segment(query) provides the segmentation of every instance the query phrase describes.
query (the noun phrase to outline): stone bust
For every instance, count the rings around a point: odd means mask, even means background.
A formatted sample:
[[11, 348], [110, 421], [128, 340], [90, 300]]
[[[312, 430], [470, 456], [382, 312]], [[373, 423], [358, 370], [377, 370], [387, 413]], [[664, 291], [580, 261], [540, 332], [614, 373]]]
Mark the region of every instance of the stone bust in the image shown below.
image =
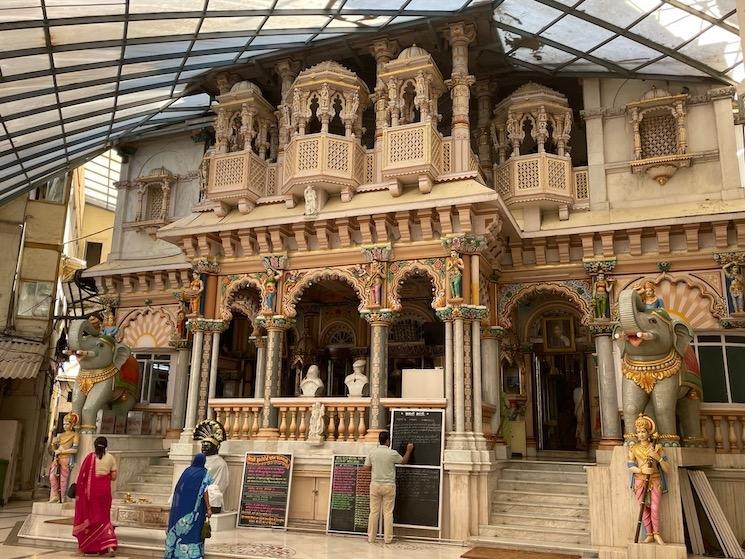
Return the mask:
[[353, 362], [353, 372], [345, 377], [345, 384], [347, 387], [349, 397], [361, 397], [365, 387], [368, 383], [368, 379], [365, 374], [366, 364], [366, 360], [361, 359]]
[[314, 397], [323, 395], [324, 384], [320, 377], [320, 372], [318, 366], [315, 365], [311, 365], [308, 370], [305, 379], [300, 383], [300, 387], [303, 397]]

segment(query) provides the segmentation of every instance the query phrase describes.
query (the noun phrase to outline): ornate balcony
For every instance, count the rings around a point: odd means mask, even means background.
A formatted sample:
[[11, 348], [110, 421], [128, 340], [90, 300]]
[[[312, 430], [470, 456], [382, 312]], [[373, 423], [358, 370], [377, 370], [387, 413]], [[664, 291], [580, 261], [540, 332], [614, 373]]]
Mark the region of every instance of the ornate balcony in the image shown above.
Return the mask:
[[357, 139], [323, 132], [293, 136], [285, 149], [283, 193], [302, 194], [305, 185], [312, 184], [330, 192], [341, 192], [342, 201], [349, 201], [359, 185], [365, 183], [367, 160], [365, 151]]
[[228, 208], [232, 206], [238, 206], [240, 212], [246, 213], [253, 209], [256, 200], [264, 196], [267, 191], [268, 167], [270, 163], [250, 150], [219, 154], [212, 154], [208, 159], [209, 177], [207, 183], [207, 198], [222, 204], [215, 210], [218, 215], [226, 215]]
[[443, 159], [442, 148], [443, 138], [431, 122], [418, 122], [414, 123], [385, 128], [383, 132], [383, 152], [382, 173], [383, 179], [389, 181], [389, 189], [394, 196], [399, 196], [402, 191], [402, 184], [418, 184], [421, 193], [427, 193], [431, 191], [433, 183], [441, 172]]
[[540, 153], [513, 157], [494, 169], [494, 182], [497, 192], [501, 195], [508, 207], [532, 206], [547, 207], [563, 206], [568, 207], [575, 201], [571, 160], [568, 156], [560, 156], [547, 153]]

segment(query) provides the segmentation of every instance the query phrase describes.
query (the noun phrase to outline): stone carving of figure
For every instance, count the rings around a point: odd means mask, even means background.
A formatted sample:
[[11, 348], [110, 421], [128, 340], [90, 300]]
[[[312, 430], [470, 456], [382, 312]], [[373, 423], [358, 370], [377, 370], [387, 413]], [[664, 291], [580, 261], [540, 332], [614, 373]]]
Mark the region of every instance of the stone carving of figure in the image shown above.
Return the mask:
[[114, 337], [116, 337], [119, 329], [116, 325], [115, 320], [114, 314], [110, 308], [106, 308], [104, 315], [102, 334]]
[[312, 216], [318, 214], [319, 209], [318, 204], [317, 194], [314, 187], [312, 185], [308, 185], [304, 191], [305, 207], [304, 214], [307, 216]]
[[368, 379], [365, 374], [366, 364], [366, 360], [362, 359], [354, 361], [353, 365], [353, 372], [345, 377], [345, 384], [347, 387], [349, 397], [361, 397], [364, 389], [368, 383]]
[[188, 288], [183, 293], [183, 299], [189, 303], [190, 316], [198, 316], [200, 312], [200, 304], [201, 294], [204, 289], [204, 284], [198, 271], [192, 271], [192, 280]]
[[313, 444], [318, 445], [323, 444], [324, 436], [324, 428], [325, 406], [319, 402], [315, 402], [312, 407], [310, 415], [308, 441]]
[[734, 262], [730, 262], [723, 267], [725, 273], [730, 280], [729, 291], [734, 308], [734, 313], [744, 313], [743, 297], [745, 292], [745, 279], [738, 263]]
[[267, 270], [264, 281], [265, 301], [265, 310], [268, 311], [274, 312], [275, 308], [277, 289], [277, 284], [282, 276], [282, 271], [275, 270], [270, 267]]
[[243, 150], [242, 118], [239, 116], [233, 120], [229, 138], [229, 152], [239, 151]]
[[373, 261], [370, 265], [368, 284], [370, 299], [370, 306], [375, 307], [381, 306], [382, 302], [383, 274], [382, 275], [383, 264], [378, 261]]
[[641, 286], [638, 286], [636, 289], [640, 294], [642, 300], [645, 305], [645, 309], [648, 311], [656, 309], [664, 308], [664, 303], [660, 297], [656, 296], [656, 292], [654, 284], [648, 281]]
[[451, 250], [450, 257], [447, 258], [446, 263], [446, 270], [448, 274], [451, 290], [451, 298], [462, 298], [462, 279], [464, 267], [463, 261], [456, 250]]
[[612, 289], [612, 285], [616, 280], [607, 279], [604, 273], [600, 272], [597, 276], [593, 290], [593, 299], [595, 315], [595, 318], [608, 318], [609, 302], [609, 294]]
[[208, 419], [198, 423], [194, 430], [194, 439], [201, 442], [201, 451], [206, 457], [206, 467], [213, 480], [207, 489], [211, 506], [213, 513], [220, 513], [224, 505], [224, 497], [229, 485], [229, 471], [226, 461], [219, 454], [219, 447], [226, 437], [223, 425], [219, 421]]
[[177, 335], [179, 339], [186, 339], [186, 315], [183, 309], [180, 308], [177, 312], [176, 317], [176, 329]]
[[69, 477], [79, 445], [79, 435], [77, 431], [79, 416], [72, 411], [63, 417], [63, 432], [52, 438], [51, 447], [54, 453], [54, 457], [50, 466], [49, 477], [51, 490], [49, 502], [62, 502], [67, 500], [67, 495]]
[[209, 174], [210, 158], [213, 152], [213, 148], [209, 148], [205, 153], [199, 168], [200, 178], [199, 200], [201, 201], [207, 197], [207, 193], [208, 185]]
[[642, 520], [647, 535], [643, 543], [655, 542], [661, 545], [665, 543], [659, 533], [660, 521], [660, 503], [663, 492], [667, 492], [666, 474], [669, 472], [670, 466], [665, 455], [663, 446], [656, 442], [657, 433], [654, 420], [641, 413], [634, 423], [637, 441], [628, 448], [628, 468], [632, 475], [631, 480], [631, 486], [637, 502], [642, 509]]
[[303, 397], [314, 397], [323, 395], [324, 384], [320, 377], [320, 372], [318, 366], [314, 365], [311, 365], [308, 370], [305, 379], [300, 383], [300, 387]]

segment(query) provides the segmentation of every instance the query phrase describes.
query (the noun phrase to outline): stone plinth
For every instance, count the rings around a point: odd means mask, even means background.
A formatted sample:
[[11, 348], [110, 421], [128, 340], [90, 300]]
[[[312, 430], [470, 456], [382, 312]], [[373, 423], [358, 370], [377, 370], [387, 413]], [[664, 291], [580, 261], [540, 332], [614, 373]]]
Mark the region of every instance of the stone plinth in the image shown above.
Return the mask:
[[628, 559], [687, 559], [687, 554], [686, 546], [678, 544], [661, 546], [656, 544], [629, 544], [628, 549]]

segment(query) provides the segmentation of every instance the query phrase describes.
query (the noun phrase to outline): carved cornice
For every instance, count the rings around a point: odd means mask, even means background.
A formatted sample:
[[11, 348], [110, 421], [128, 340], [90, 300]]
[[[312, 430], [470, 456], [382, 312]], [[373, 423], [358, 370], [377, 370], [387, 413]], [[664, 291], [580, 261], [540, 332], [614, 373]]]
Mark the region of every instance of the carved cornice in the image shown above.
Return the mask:
[[722, 86], [724, 87], [714, 88], [707, 91], [706, 96], [707, 100], [712, 100], [726, 98], [734, 98], [736, 91], [736, 86]]
[[617, 258], [609, 258], [607, 259], [583, 259], [583, 265], [587, 273], [591, 275], [597, 274], [601, 272], [606, 273], [612, 272], [617, 263]]
[[229, 324], [228, 322], [218, 319], [194, 318], [188, 319], [187, 326], [191, 332], [223, 332], [228, 328]]

